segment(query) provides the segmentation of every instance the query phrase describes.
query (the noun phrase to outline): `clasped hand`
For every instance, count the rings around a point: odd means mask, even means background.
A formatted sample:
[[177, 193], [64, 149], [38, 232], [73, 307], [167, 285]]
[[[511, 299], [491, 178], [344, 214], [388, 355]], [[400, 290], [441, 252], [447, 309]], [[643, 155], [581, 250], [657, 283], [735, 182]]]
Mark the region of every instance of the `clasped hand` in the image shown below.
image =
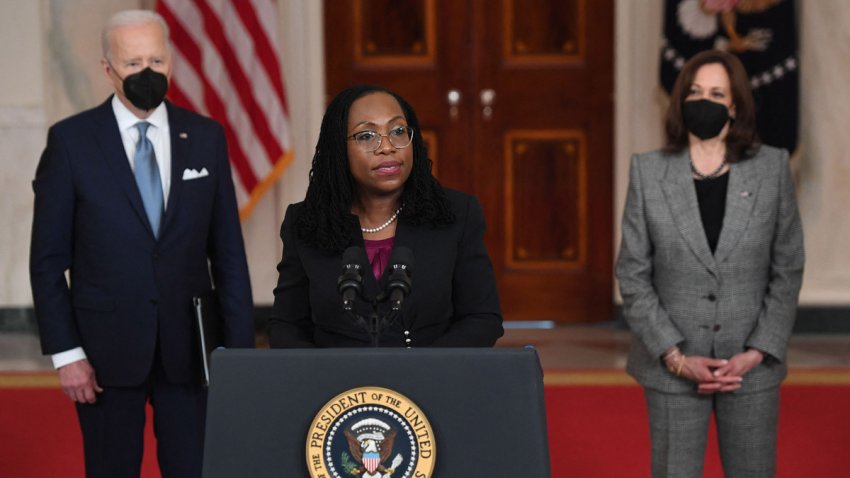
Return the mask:
[[744, 352], [736, 354], [728, 359], [717, 359], [694, 355], [686, 356], [679, 353], [667, 353], [664, 360], [668, 368], [672, 371], [678, 371], [678, 375], [698, 384], [698, 392], [702, 394], [712, 394], [718, 392], [729, 392], [739, 389], [744, 376], [763, 361], [763, 353], [754, 349], [750, 349]]

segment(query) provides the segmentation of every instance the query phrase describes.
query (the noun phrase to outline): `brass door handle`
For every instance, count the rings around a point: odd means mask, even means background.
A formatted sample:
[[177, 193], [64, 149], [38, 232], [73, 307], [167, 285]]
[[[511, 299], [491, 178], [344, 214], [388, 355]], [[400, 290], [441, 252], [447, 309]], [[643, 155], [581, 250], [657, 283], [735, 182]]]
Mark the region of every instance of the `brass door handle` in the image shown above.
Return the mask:
[[482, 116], [485, 121], [490, 120], [492, 116], [493, 112], [493, 104], [495, 103], [496, 93], [494, 89], [484, 89], [479, 92], [479, 97], [482, 107]]
[[459, 113], [459, 105], [462, 99], [462, 95], [460, 91], [456, 89], [450, 89], [447, 93], [447, 101], [449, 105], [449, 116], [451, 120], [456, 121]]

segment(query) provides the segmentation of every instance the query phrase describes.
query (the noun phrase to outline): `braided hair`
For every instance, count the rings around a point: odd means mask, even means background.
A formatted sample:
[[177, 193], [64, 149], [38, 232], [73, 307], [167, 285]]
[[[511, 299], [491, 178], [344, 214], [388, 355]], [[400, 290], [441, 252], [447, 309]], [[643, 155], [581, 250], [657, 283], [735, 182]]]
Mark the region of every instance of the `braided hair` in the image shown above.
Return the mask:
[[355, 198], [356, 184], [350, 170], [347, 152], [347, 125], [350, 106], [358, 99], [369, 94], [381, 92], [391, 95], [398, 101], [408, 125], [413, 129], [413, 165], [410, 175], [404, 184], [401, 200], [404, 206], [399, 218], [410, 224], [437, 227], [453, 223], [455, 218], [443, 188], [432, 174], [432, 164], [422, 138], [417, 117], [412, 107], [399, 95], [383, 87], [371, 85], [358, 85], [340, 92], [330, 103], [325, 113], [313, 158], [305, 200], [295, 221], [295, 227], [298, 237], [310, 246], [331, 253], [341, 253], [350, 243], [351, 207]]

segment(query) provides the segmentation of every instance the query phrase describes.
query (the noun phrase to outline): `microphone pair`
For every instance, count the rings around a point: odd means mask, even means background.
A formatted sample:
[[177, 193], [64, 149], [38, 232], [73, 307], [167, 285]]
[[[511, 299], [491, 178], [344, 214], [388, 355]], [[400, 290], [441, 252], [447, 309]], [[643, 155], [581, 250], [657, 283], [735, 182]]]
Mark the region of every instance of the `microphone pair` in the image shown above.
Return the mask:
[[[391, 307], [394, 312], [400, 311], [403, 300], [410, 294], [412, 283], [411, 278], [413, 266], [413, 253], [408, 247], [394, 247], [390, 257], [390, 266], [391, 270], [385, 291], [375, 299], [377, 303], [389, 297]], [[362, 281], [364, 266], [362, 260], [367, 257], [364, 248], [357, 246], [351, 246], [344, 251], [342, 259], [342, 271], [338, 279], [338, 291], [341, 295], [343, 300], [343, 310], [352, 311], [355, 299], [362, 296], [363, 292]]]

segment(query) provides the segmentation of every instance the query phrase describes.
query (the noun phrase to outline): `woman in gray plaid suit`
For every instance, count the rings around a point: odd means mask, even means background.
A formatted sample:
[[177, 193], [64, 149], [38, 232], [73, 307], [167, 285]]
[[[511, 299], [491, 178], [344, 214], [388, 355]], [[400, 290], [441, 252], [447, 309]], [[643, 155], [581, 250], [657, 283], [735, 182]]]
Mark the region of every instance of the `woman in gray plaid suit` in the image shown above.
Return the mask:
[[650, 425], [653, 477], [701, 477], [710, 416], [715, 413], [722, 464], [727, 477], [775, 477], [779, 387], [787, 372], [786, 351], [795, 316], [804, 263], [803, 234], [786, 152], [758, 143], [753, 99], [746, 73], [737, 57], [721, 51], [705, 51], [686, 62], [673, 89], [666, 119], [667, 146], [662, 150], [632, 157], [629, 187], [622, 224], [622, 241], [616, 269], [623, 301], [624, 315], [634, 335], [626, 369], [644, 387]]

